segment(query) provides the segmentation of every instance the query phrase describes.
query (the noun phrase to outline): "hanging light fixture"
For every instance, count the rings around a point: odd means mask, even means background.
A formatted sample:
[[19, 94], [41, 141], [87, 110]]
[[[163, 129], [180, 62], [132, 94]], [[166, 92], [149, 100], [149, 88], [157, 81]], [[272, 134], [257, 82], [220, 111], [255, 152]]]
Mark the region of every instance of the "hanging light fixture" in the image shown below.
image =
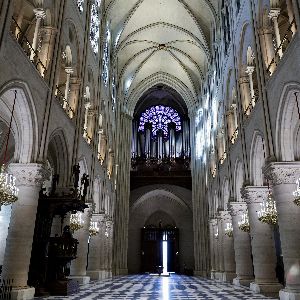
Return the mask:
[[7, 172], [6, 162], [7, 154], [8, 147], [11, 130], [14, 110], [15, 108], [17, 93], [16, 89], [14, 92], [14, 98], [12, 111], [9, 126], [7, 137], [5, 150], [3, 162], [2, 166], [0, 168], [0, 205], [9, 205], [17, 201], [18, 199], [18, 194], [19, 190], [16, 186], [16, 178], [12, 175]]
[[91, 221], [90, 224], [89, 230], [89, 234], [92, 238], [92, 236], [96, 236], [99, 232], [99, 230], [98, 223], [95, 221]]
[[250, 226], [249, 221], [248, 214], [244, 213], [242, 216], [242, 220], [238, 222], [239, 229], [245, 232], [250, 232]]
[[274, 199], [273, 198], [272, 193], [269, 186], [269, 182], [268, 185], [268, 195], [267, 200], [260, 203], [261, 209], [261, 210], [257, 212], [258, 218], [258, 220], [264, 223], [271, 225], [276, 225], [278, 221], [278, 216], [277, 212], [276, 203]]
[[226, 235], [229, 237], [233, 237], [233, 229], [231, 221], [230, 223], [226, 223], [225, 234]]
[[70, 221], [70, 228], [73, 233], [76, 231], [81, 230], [79, 229], [83, 228], [84, 221], [82, 219], [82, 213], [80, 212], [78, 212], [74, 214], [71, 214]]

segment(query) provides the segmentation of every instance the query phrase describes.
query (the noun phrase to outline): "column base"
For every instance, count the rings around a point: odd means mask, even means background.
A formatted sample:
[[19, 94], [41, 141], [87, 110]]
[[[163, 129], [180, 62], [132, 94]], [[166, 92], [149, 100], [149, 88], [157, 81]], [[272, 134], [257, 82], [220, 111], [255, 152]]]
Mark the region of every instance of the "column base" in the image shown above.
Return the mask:
[[18, 289], [13, 288], [11, 292], [11, 300], [29, 300], [34, 299], [35, 289], [36, 288], [30, 287], [26, 288]]
[[279, 299], [282, 300], [300, 300], [300, 292], [299, 290], [295, 291], [287, 290], [288, 289], [284, 289], [279, 291]]
[[128, 269], [116, 269], [115, 274], [116, 276], [123, 275], [128, 275]]
[[[211, 279], [215, 279], [215, 276], [216, 272], [215, 271], [211, 271], [210, 276]], [[197, 275], [200, 276], [202, 277], [202, 273], [201, 275]]]
[[234, 278], [236, 278], [236, 273], [230, 272], [224, 272], [223, 275], [223, 282], [225, 282], [232, 283]]
[[262, 294], [268, 297], [274, 297], [278, 298], [279, 291], [282, 289], [282, 285], [278, 283], [274, 282], [275, 283], [260, 283], [252, 282], [250, 285], [250, 290], [251, 290], [256, 293]]
[[220, 281], [224, 282], [223, 281], [224, 273], [222, 272], [215, 272], [215, 280]]
[[209, 272], [211, 271], [194, 270], [193, 271], [194, 276], [199, 277], [209, 278], [211, 276], [211, 272], [215, 272], [213, 271]]
[[68, 276], [68, 279], [71, 279], [78, 282], [78, 284], [80, 284], [84, 285], [89, 283], [90, 281], [90, 277], [88, 276], [75, 276], [71, 275], [73, 276]]
[[101, 280], [109, 278], [113, 277], [112, 276], [112, 272], [110, 271], [104, 270], [101, 270], [97, 271], [87, 271], [87, 276], [89, 276], [91, 280]]
[[250, 279], [246, 279], [245, 277], [245, 279], [236, 277], [236, 278], [233, 279], [233, 285], [240, 286], [245, 286], [250, 287], [250, 283], [253, 282], [254, 278]]

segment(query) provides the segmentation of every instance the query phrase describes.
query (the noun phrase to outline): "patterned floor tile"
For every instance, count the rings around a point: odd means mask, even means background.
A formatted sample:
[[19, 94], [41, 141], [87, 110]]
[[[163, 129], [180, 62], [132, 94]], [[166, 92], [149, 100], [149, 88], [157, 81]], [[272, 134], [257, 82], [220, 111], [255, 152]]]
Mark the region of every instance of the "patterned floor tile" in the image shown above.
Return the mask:
[[37, 300], [41, 300], [45, 299], [50, 300], [54, 299], [71, 300], [96, 300], [100, 299], [107, 300], [180, 300], [186, 299], [195, 300], [250, 300], [263, 299], [276, 300], [273, 298], [267, 298], [259, 294], [255, 294], [248, 289], [243, 287], [236, 287], [232, 285], [211, 280], [185, 276], [175, 275], [168, 277], [162, 277], [146, 275], [127, 276], [117, 277], [99, 282], [92, 282], [89, 284], [81, 287], [79, 293], [66, 297], [53, 296], [46, 298], [34, 298]]

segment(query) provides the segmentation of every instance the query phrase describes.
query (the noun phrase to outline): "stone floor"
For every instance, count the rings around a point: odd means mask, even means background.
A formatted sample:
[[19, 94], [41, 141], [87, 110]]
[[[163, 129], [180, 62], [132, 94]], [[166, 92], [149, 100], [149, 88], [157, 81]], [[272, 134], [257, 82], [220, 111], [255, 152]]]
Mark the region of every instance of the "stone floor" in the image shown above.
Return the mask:
[[125, 276], [113, 278], [112, 280], [106, 280], [99, 282], [92, 282], [88, 285], [82, 286], [79, 293], [75, 295], [66, 297], [62, 297], [34, 298], [37, 299], [58, 299], [81, 300], [114, 299], [149, 300], [162, 300], [203, 299], [242, 300], [265, 299], [273, 299], [267, 298], [261, 295], [255, 294], [248, 289], [243, 287], [235, 287], [231, 285], [217, 282], [212, 280], [186, 276], [172, 275], [169, 277], [162, 277], [146, 275], [136, 275], [134, 276]]

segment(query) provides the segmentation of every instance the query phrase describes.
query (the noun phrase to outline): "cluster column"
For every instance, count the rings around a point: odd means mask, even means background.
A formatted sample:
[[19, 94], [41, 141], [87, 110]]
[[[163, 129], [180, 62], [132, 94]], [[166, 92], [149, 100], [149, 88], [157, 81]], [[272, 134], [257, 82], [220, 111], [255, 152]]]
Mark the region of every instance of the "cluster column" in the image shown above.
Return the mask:
[[210, 219], [210, 247], [211, 265], [211, 279], [215, 279], [216, 265], [215, 248], [216, 248], [215, 243], [215, 238], [214, 229], [216, 222], [216, 220], [214, 219]]
[[294, 198], [293, 191], [297, 189], [296, 182], [300, 177], [300, 162], [272, 162], [264, 170], [265, 176], [271, 181], [272, 185], [273, 196], [276, 202], [278, 214], [278, 221], [281, 243], [285, 273], [286, 285], [285, 289], [281, 290], [279, 293], [281, 300], [300, 300], [300, 216], [300, 207], [293, 203]]
[[39, 196], [39, 192], [43, 182], [46, 178], [48, 173], [41, 164], [30, 163], [32, 164], [10, 164], [9, 167], [10, 171], [16, 178], [16, 184], [19, 189], [18, 201], [12, 205], [12, 209], [5, 250], [2, 277], [4, 279], [13, 279], [12, 299], [33, 299], [35, 291], [35, 289], [27, 286], [28, 275], [30, 262], [35, 223]]
[[221, 215], [221, 213], [219, 213], [219, 215], [217, 217], [217, 239], [216, 239], [218, 251], [218, 271], [216, 275], [216, 279], [223, 281], [224, 271], [224, 256], [223, 247], [224, 237], [225, 231], [224, 233], [223, 227]]
[[71, 268], [71, 278], [76, 280], [80, 283], [82, 284], [86, 284], [90, 281], [90, 277], [88, 277], [86, 273], [87, 261], [88, 246], [89, 238], [89, 231], [92, 208], [90, 203], [88, 208], [86, 208], [82, 214], [83, 226], [84, 227], [74, 233], [74, 238], [78, 240], [77, 258], [76, 259], [72, 261]]
[[236, 276], [236, 265], [235, 261], [234, 244], [233, 237], [231, 237], [224, 233], [228, 223], [232, 224], [232, 220], [231, 216], [228, 211], [223, 211], [219, 213], [222, 221], [222, 225], [219, 234], [222, 234], [223, 238], [222, 249], [223, 253], [224, 267], [223, 281], [228, 282], [232, 282], [232, 281]]
[[269, 192], [267, 187], [247, 186], [242, 191], [243, 197], [247, 203], [249, 215], [250, 231], [255, 279], [255, 281], [251, 283], [250, 288], [257, 293], [261, 293], [267, 296], [278, 296], [278, 292], [282, 287], [278, 282], [275, 271], [277, 262], [274, 237], [273, 236], [273, 230], [271, 226], [258, 220], [257, 212], [261, 210], [261, 204], [265, 203], [267, 200]]
[[100, 265], [101, 265], [101, 258], [105, 255], [103, 246], [104, 242], [103, 240], [104, 238], [104, 229], [103, 229], [105, 222], [105, 215], [103, 214], [93, 214], [92, 219], [98, 224], [99, 228], [99, 232], [97, 235], [90, 238], [89, 254], [88, 259], [88, 265], [87, 276], [88, 276], [93, 280], [99, 280], [103, 278], [102, 273]]
[[247, 204], [244, 202], [230, 202], [229, 207], [231, 212], [233, 229], [234, 241], [234, 245], [236, 268], [236, 273], [237, 277], [232, 280], [235, 285], [243, 285], [250, 286], [250, 283], [254, 280], [253, 273], [253, 268], [251, 254], [251, 249], [250, 238], [249, 233], [244, 231], [240, 230], [238, 223], [242, 220], [242, 215], [247, 212]]

